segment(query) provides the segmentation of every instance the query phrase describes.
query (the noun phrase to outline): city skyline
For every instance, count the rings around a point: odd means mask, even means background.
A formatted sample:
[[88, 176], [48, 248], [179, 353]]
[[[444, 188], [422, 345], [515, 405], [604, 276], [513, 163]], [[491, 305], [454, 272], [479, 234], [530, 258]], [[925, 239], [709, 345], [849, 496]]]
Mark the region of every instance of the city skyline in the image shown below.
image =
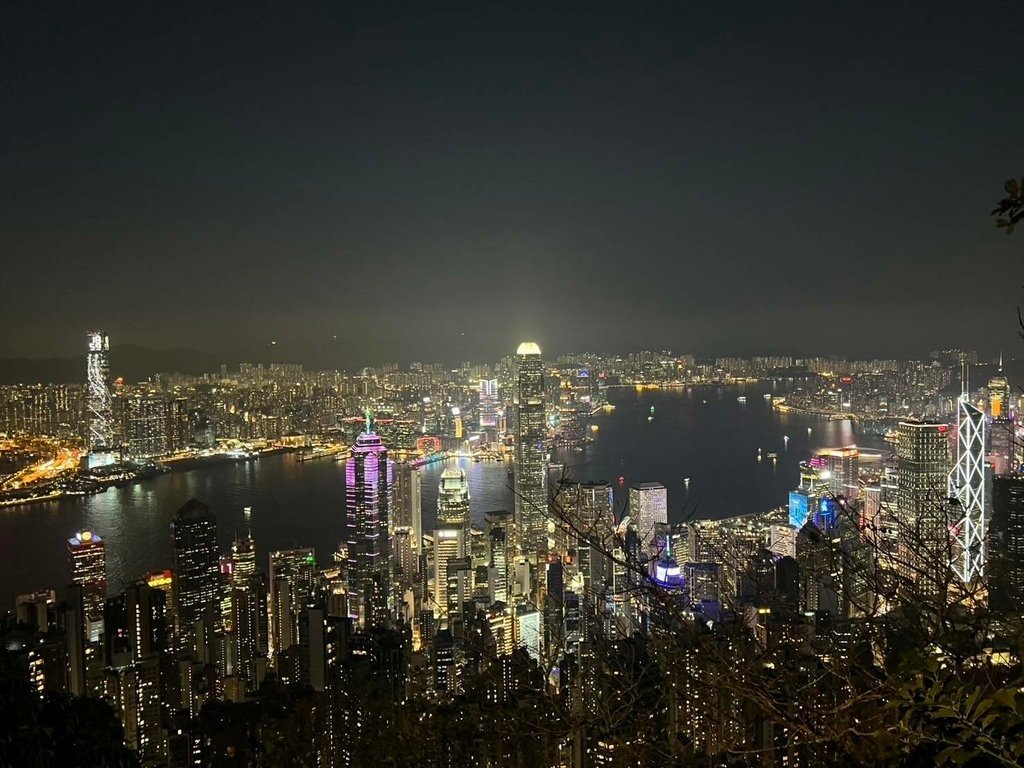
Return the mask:
[[600, 768], [730, 766], [746, 768], [1012, 768], [1024, 753], [1024, 233], [1024, 105], [1018, 88], [1024, 5], [1010, 0], [886, 4], [645, 2], [305, 4], [83, 4], [57, 0], [0, 9], [0, 464], [0, 767], [259, 768], [291, 764], [324, 768]]
[[[392, 748], [361, 735], [372, 722], [393, 729], [412, 707], [424, 736], [446, 726], [450, 707], [470, 706], [476, 735], [451, 742], [477, 760], [491, 753], [499, 765], [537, 748], [536, 764], [590, 768], [645, 743], [616, 727], [602, 733], [600, 700], [632, 689], [633, 644], [657, 656], [672, 685], [639, 687], [669, 721], [651, 736], [679, 755], [782, 750], [793, 766], [821, 765], [820, 742], [792, 730], [828, 720], [828, 707], [802, 708], [806, 696], [857, 704], [856, 722], [888, 720], [842, 678], [876, 631], [907, 632], [906, 614], [988, 621], [988, 606], [1010, 622], [1023, 599], [1020, 395], [1001, 363], [987, 380], [961, 381], [971, 350], [944, 350], [930, 362], [773, 357], [698, 359], [661, 352], [548, 359], [535, 341], [523, 341], [495, 365], [383, 367], [368, 375], [249, 364], [198, 376], [174, 375], [135, 385], [112, 379], [106, 331], [89, 331], [79, 385], [0, 386], [0, 454], [13, 472], [3, 478], [2, 507], [73, 506], [114, 489], [111, 513], [46, 542], [51, 524], [33, 525], [34, 554], [63, 543], [62, 573], [15, 594], [14, 611], [0, 612], [0, 637], [23, 694], [36, 703], [66, 694], [94, 698], [115, 717], [111, 748], [127, 750], [145, 768], [210, 764], [288, 726], [263, 717], [258, 737], [238, 732], [221, 740], [215, 712], [260, 711], [272, 689], [308, 699], [320, 723], [295, 748], [337, 768]], [[793, 702], [786, 717], [710, 707], [737, 669], [744, 678], [770, 670], [757, 687]], [[717, 486], [773, 483], [765, 505], [743, 490], [726, 516], [702, 516], [702, 494], [721, 495], [706, 467], [725, 464]], [[565, 735], [506, 739], [507, 702], [527, 702]], [[788, 692], [766, 654], [832, 670], [811, 686], [799, 667]], [[602, 444], [618, 459], [618, 477], [609, 482], [598, 464]], [[162, 486], [169, 495], [138, 516], [130, 506]], [[866, 748], [860, 733], [833, 737], [844, 751]], [[161, 485], [159, 476], [184, 471], [195, 480]], [[587, 730], [571, 725], [584, 711], [598, 714]], [[259, 489], [261, 469], [283, 472]], [[712, 461], [699, 472], [693, 450]], [[276, 526], [293, 517], [291, 538]], [[217, 478], [217, 464], [240, 469]], [[149, 535], [126, 534], [140, 523]]]
[[[1, 95], [9, 106], [0, 155], [0, 249], [11, 257], [0, 305], [0, 358], [78, 354], [71, 327], [103, 327], [124, 343], [226, 354], [238, 348], [267, 352], [272, 342], [308, 364], [342, 367], [418, 357], [433, 347], [459, 361], [533, 337], [546, 349], [685, 347], [696, 353], [748, 354], [799, 345], [815, 351], [892, 357], [983, 338], [990, 354], [1013, 349], [1020, 280], [1013, 279], [1020, 244], [996, 231], [988, 214], [1022, 161], [1016, 132], [1024, 108], [1004, 73], [1013, 71], [1022, 13], [1017, 4], [994, 4], [988, 13], [953, 3], [930, 3], [926, 20], [911, 7], [838, 9], [808, 2], [775, 9], [654, 4], [641, 14], [616, 6], [437, 9], [359, 7], [243, 13], [218, 5], [193, 16], [177, 9], [92, 13], [61, 3], [15, 13], [5, 26]], [[957, 313], [939, 311], [951, 271], [961, 276]], [[34, 312], [34, 297], [44, 293], [62, 305], [60, 316]], [[582, 281], [581, 291], [566, 291], [558, 269]], [[517, 296], [517, 312], [506, 312], [501, 292]]]

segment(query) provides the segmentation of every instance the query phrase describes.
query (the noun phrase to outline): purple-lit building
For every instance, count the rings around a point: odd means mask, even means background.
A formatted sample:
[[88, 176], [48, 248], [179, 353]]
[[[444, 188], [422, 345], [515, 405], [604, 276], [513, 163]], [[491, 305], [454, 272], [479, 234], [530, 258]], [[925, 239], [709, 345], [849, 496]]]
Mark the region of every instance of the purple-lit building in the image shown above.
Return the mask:
[[389, 532], [389, 520], [394, 480], [394, 462], [389, 460], [386, 447], [368, 419], [366, 431], [359, 435], [346, 465], [346, 536], [347, 550], [346, 573], [349, 602], [349, 613], [360, 626], [384, 625], [391, 614], [392, 595], [390, 574], [391, 550]]

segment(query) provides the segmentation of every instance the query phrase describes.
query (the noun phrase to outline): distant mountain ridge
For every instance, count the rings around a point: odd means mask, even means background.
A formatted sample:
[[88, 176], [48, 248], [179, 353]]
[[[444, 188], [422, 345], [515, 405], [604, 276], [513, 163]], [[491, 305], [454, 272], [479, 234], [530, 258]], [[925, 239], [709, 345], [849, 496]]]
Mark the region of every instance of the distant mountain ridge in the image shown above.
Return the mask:
[[[144, 380], [158, 373], [198, 374], [217, 371], [227, 360], [218, 354], [178, 348], [174, 349], [157, 350], [131, 345], [115, 345], [110, 352], [110, 371], [113, 378], [123, 377], [126, 382], [132, 383]], [[84, 383], [86, 366], [84, 352], [80, 357], [35, 359], [21, 358], [0, 359], [0, 384], [37, 383]]]

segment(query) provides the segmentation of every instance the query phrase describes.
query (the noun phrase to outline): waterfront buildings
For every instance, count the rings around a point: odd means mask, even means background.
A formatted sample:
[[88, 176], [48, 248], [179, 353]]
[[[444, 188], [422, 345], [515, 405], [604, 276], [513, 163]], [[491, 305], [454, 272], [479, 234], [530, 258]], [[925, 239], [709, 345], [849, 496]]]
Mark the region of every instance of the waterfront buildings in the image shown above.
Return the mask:
[[170, 436], [171, 418], [168, 400], [160, 395], [146, 394], [133, 394], [122, 400], [125, 447], [127, 455], [134, 458], [144, 458], [162, 455], [170, 451], [171, 443]]
[[114, 423], [110, 385], [109, 360], [109, 337], [104, 331], [92, 331], [87, 334], [87, 400], [88, 422], [88, 446], [91, 451], [97, 452], [103, 449], [111, 449], [114, 444]]

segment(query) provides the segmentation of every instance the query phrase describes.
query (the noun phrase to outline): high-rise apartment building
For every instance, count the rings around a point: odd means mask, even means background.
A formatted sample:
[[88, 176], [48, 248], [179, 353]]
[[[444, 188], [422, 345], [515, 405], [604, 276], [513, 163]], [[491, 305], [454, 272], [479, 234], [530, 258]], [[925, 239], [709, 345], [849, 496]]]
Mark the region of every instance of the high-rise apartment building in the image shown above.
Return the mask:
[[519, 534], [519, 544], [524, 554], [531, 557], [543, 556], [546, 552], [547, 538], [546, 451], [546, 434], [544, 388], [544, 369], [539, 346], [532, 342], [524, 342], [518, 347], [516, 357], [516, 383], [514, 400], [516, 417], [515, 454], [515, 519]]
[[171, 420], [168, 400], [161, 395], [149, 394], [134, 394], [123, 399], [123, 431], [127, 454], [134, 458], [145, 458], [163, 455], [169, 453], [171, 444], [170, 434]]
[[394, 463], [388, 459], [388, 450], [368, 419], [366, 430], [358, 436], [346, 465], [346, 535], [347, 551], [346, 574], [348, 586], [349, 611], [360, 627], [385, 624], [389, 618], [392, 598], [389, 528], [394, 480]]
[[269, 558], [269, 600], [270, 652], [272, 656], [287, 650], [298, 642], [299, 619], [314, 592], [317, 580], [315, 553], [313, 548], [295, 549], [271, 552]]

